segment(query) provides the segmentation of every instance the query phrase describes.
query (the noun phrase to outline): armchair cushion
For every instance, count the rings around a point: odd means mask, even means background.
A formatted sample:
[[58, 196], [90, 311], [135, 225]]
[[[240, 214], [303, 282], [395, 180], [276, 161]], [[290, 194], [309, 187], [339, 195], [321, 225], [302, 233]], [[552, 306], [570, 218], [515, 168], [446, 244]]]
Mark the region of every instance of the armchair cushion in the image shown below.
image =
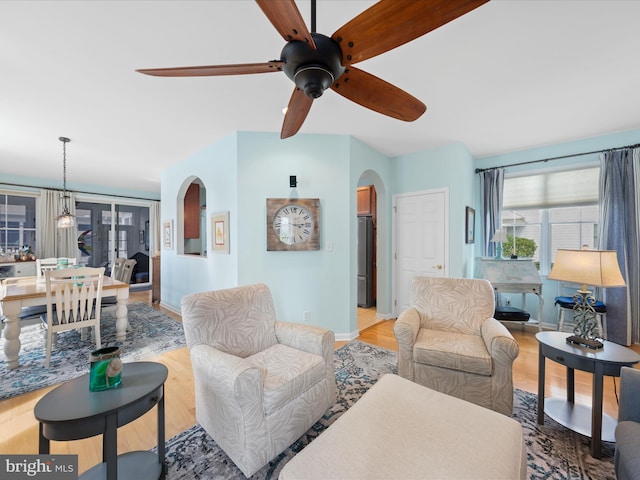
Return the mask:
[[483, 340], [480, 336], [435, 330], [422, 329], [418, 334], [414, 347], [414, 361], [421, 364], [437, 366], [453, 370], [474, 373], [480, 375], [490, 376], [492, 371], [492, 362]]
[[300, 351], [285, 345], [278, 344], [245, 359], [251, 364], [261, 368], [263, 373], [264, 400], [263, 402], [266, 415], [270, 414], [275, 410], [282, 408], [288, 401], [298, 397], [325, 377], [325, 365], [322, 356]]

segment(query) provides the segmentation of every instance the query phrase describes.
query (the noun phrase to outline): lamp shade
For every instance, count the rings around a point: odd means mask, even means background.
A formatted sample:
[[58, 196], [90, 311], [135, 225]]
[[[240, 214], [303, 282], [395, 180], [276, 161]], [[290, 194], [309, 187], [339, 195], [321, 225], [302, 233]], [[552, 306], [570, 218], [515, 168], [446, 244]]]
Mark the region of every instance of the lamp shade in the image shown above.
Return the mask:
[[548, 276], [548, 279], [564, 281], [587, 285], [602, 287], [621, 287], [626, 285], [618, 264], [617, 255], [616, 251], [583, 250], [567, 250], [559, 249], [551, 271]]
[[508, 240], [507, 233], [506, 229], [500, 229], [496, 230], [491, 240], [491, 242], [507, 242]]
[[57, 224], [57, 228], [71, 228], [75, 226], [75, 217], [69, 213], [64, 213], [59, 216], [58, 216], [56, 220]]

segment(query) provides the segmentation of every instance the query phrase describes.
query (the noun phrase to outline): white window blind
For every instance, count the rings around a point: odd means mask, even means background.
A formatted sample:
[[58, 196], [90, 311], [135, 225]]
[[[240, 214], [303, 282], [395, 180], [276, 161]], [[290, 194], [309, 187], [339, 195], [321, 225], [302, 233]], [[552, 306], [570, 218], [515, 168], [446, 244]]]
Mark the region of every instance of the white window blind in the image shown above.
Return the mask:
[[599, 186], [599, 167], [575, 170], [545, 173], [527, 176], [505, 178], [504, 182], [503, 203], [503, 209], [509, 210], [531, 208], [550, 208], [564, 206], [573, 206], [597, 203]]

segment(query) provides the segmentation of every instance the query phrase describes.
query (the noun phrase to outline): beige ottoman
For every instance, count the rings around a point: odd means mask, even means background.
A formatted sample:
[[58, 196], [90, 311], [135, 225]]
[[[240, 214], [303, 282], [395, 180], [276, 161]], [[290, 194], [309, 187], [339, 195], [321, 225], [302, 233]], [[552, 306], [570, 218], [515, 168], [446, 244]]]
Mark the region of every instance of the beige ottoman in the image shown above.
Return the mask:
[[526, 474], [526, 456], [522, 427], [518, 422], [499, 413], [429, 389], [395, 375], [388, 374], [382, 377], [363, 397], [324, 432], [283, 467], [279, 480], [316, 479], [320, 480], [335, 479], [475, 479], [507, 480], [524, 479]]

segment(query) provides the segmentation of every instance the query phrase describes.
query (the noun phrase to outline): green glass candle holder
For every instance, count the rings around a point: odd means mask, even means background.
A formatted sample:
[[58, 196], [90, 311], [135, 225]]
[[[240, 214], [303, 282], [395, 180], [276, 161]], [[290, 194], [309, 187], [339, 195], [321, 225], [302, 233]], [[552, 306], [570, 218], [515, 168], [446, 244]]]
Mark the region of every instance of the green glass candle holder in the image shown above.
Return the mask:
[[122, 380], [121, 376], [122, 366], [122, 362], [120, 358], [121, 351], [120, 347], [107, 347], [91, 352], [90, 359], [90, 368], [89, 387], [90, 391], [101, 391], [115, 388], [119, 386]]

